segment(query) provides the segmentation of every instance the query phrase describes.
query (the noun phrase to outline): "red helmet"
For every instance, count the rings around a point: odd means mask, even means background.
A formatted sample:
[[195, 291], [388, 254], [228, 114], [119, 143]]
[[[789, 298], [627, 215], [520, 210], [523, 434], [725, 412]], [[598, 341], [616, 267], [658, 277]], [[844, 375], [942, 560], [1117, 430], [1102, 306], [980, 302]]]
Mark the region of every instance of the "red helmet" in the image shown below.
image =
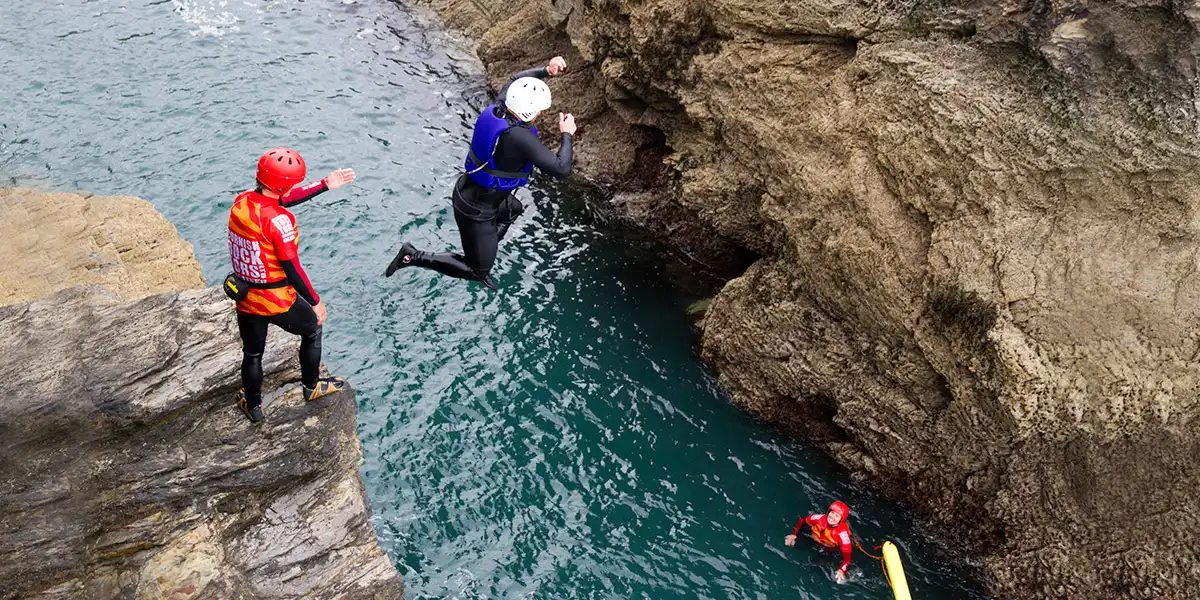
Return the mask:
[[293, 150], [281, 147], [269, 150], [259, 159], [256, 177], [259, 183], [277, 193], [281, 194], [291, 187], [303, 181], [306, 175], [306, 165], [301, 156]]
[[835, 512], [839, 514], [843, 522], [848, 518], [850, 510], [848, 506], [844, 503], [840, 501], [834, 501], [829, 508], [829, 512]]

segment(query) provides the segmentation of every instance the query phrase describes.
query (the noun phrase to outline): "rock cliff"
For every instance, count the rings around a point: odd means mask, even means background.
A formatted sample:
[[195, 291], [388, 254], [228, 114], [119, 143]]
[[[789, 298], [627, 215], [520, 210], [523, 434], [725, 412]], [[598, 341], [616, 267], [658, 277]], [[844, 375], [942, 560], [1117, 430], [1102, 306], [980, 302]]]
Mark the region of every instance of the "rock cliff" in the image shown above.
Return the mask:
[[134, 197], [100, 197], [92, 195], [37, 191], [19, 188], [0, 189], [0, 250], [7, 259], [0, 264], [0, 306], [46, 296], [67, 287], [84, 284], [99, 284], [117, 299], [132, 300], [163, 292], [202, 287], [204, 282], [190, 246], [149, 203]]
[[[163, 290], [202, 282], [197, 264], [173, 230], [144, 200], [120, 199], [125, 210], [71, 195], [16, 192], [23, 200], [12, 204], [10, 190], [2, 208], [20, 207], [35, 214], [105, 214], [104, 223], [121, 222], [119, 229], [93, 226], [75, 237], [100, 250], [93, 261], [124, 273], [101, 282], [116, 285], [118, 292], [95, 284], [70, 287], [38, 300], [0, 307], [0, 372], [8, 391], [0, 417], [0, 598], [121, 598], [182, 600], [188, 598], [332, 598], [393, 599], [404, 597], [399, 575], [376, 543], [359, 474], [355, 394], [345, 392], [306, 405], [294, 383], [299, 378], [295, 340], [272, 335], [264, 360], [267, 423], [253, 427], [233, 405], [241, 353], [231, 305], [218, 288]], [[33, 254], [37, 268], [57, 269], [66, 281], [95, 281], [47, 256], [90, 252], [46, 248]], [[54, 232], [82, 230], [74, 222], [28, 219], [39, 231], [25, 231], [29, 239], [64, 239]], [[131, 282], [160, 281], [155, 296]], [[137, 230], [145, 237], [132, 239], [121, 232]], [[4, 213], [7, 223], [29, 217]], [[178, 273], [156, 275], [165, 266]]]
[[853, 472], [919, 509], [924, 518], [979, 557], [997, 595], [1016, 598], [1191, 598], [1200, 586], [1200, 556], [1190, 542], [1200, 527], [1197, 405], [1198, 202], [1197, 57], [1200, 2], [971, 1], [537, 0], [511, 10], [467, 0], [425, 0], [449, 21], [474, 36], [494, 79], [561, 52], [575, 69], [554, 85], [557, 105], [580, 116], [579, 165], [622, 190], [632, 189], [694, 222], [689, 232], [712, 231], [761, 257], [715, 297], [703, 321], [702, 350], [735, 402], [816, 442]]

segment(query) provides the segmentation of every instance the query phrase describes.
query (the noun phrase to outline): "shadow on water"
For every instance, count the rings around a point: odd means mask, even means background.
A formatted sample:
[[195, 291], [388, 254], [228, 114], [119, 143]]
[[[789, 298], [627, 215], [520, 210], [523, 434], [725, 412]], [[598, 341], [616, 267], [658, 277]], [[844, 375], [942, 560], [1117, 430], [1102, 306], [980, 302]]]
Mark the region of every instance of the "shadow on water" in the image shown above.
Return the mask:
[[983, 598], [902, 509], [850, 484], [832, 464], [732, 407], [696, 356], [683, 308], [691, 301], [664, 281], [659, 253], [631, 242], [570, 187], [538, 185], [520, 196], [529, 208], [503, 244], [495, 273], [501, 292], [410, 268], [387, 280], [381, 272], [403, 238], [434, 251], [459, 246], [446, 194], [457, 172], [475, 112], [486, 99], [479, 68], [418, 13], [382, 0], [276, 0], [270, 3], [203, 0], [65, 0], [60, 2], [0, 3], [0, 65], [7, 77], [0, 114], [0, 177], [9, 184], [144, 196], [171, 220], [193, 246], [209, 282], [227, 272], [225, 221], [234, 193], [248, 187], [255, 158], [267, 147], [285, 143], [302, 151], [314, 176], [348, 165], [360, 172], [358, 183], [297, 208], [304, 264], [329, 306], [325, 362], [358, 387], [365, 481], [380, 542], [406, 578], [412, 598], [884, 598], [890, 595], [875, 563], [857, 556], [852, 583], [836, 587], [829, 578], [837, 558], [781, 544], [799, 515], [841, 496], [853, 507], [852, 525], [865, 540], [895, 539], [901, 545], [916, 598]]

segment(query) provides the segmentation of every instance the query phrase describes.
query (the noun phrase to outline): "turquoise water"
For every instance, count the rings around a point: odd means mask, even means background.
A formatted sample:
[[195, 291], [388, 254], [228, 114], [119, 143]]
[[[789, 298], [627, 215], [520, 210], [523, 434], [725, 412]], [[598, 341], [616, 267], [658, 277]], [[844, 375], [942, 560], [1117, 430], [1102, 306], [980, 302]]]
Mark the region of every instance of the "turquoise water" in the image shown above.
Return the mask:
[[304, 263], [329, 307], [325, 360], [333, 372], [349, 377], [359, 390], [363, 470], [380, 541], [407, 580], [410, 598], [891, 598], [877, 564], [858, 554], [849, 585], [835, 586], [829, 577], [839, 561], [802, 542], [794, 549], [781, 545], [798, 516], [841, 496], [853, 507], [852, 526], [873, 545], [888, 536], [900, 544], [916, 599], [983, 598], [962, 567], [913, 526], [907, 512], [849, 483], [828, 461], [732, 408], [698, 360], [682, 310], [689, 301], [664, 282], [653, 251], [631, 245], [599, 216], [578, 189], [539, 185], [521, 196], [529, 208], [503, 245], [495, 273], [501, 293], [414, 269], [385, 280], [380, 274], [403, 237], [433, 250], [457, 247], [457, 235], [446, 199], [475, 112], [487, 99], [478, 67], [411, 9], [381, 0], [63, 0], [0, 4], [0, 65], [6, 77], [0, 104], [0, 184], [136, 195], [152, 200], [192, 244], [210, 282], [227, 272], [224, 222], [233, 194], [251, 185], [252, 167], [261, 150], [282, 143], [302, 151], [315, 177], [343, 165], [357, 169], [360, 180], [298, 209]]

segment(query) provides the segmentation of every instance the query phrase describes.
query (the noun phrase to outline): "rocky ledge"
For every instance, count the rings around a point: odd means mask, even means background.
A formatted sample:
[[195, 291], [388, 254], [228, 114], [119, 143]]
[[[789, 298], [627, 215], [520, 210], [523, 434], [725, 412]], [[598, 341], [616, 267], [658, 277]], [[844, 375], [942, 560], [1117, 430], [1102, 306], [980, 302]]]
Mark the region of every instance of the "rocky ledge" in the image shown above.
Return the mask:
[[[336, 598], [392, 600], [403, 597], [403, 583], [376, 542], [358, 469], [361, 453], [356, 435], [356, 400], [351, 390], [306, 405], [297, 386], [296, 341], [273, 335], [265, 356], [267, 423], [254, 427], [231, 403], [239, 384], [240, 347], [231, 304], [217, 288], [178, 290], [126, 301], [110, 289], [94, 284], [66, 288], [48, 297], [0, 308], [0, 344], [6, 358], [0, 366], [7, 394], [0, 417], [0, 598], [122, 598], [181, 600], [191, 598]], [[149, 226], [162, 220], [145, 202], [131, 201], [137, 208], [123, 217], [128, 227], [149, 215]], [[30, 195], [27, 203], [91, 202], [75, 195]], [[186, 281], [199, 280], [199, 266], [189, 256]], [[168, 223], [160, 244], [172, 245], [178, 238]], [[120, 268], [138, 271], [145, 261], [130, 258]], [[111, 232], [95, 230], [91, 237], [107, 239]]]

